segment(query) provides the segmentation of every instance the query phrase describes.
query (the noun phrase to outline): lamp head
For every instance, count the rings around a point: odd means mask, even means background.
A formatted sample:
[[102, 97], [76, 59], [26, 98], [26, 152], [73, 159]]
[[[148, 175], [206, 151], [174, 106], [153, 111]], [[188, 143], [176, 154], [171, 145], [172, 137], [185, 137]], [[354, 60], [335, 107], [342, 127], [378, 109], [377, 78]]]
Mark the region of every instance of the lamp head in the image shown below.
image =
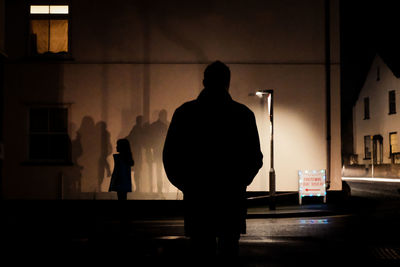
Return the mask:
[[265, 96], [269, 97], [268, 96], [273, 94], [273, 90], [271, 89], [266, 89], [262, 90], [258, 90], [255, 94], [257, 96], [261, 98], [261, 97]]

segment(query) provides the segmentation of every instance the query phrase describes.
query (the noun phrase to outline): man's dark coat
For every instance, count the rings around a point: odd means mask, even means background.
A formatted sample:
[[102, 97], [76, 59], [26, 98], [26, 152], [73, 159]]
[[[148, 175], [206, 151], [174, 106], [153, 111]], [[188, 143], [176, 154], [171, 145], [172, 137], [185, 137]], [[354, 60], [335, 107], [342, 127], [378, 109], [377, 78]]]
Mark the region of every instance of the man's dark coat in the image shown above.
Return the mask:
[[247, 211], [245, 203], [245, 196], [246, 188], [252, 181], [262, 165], [262, 154], [260, 148], [259, 137], [253, 112], [244, 105], [234, 101], [226, 90], [220, 89], [204, 89], [196, 100], [185, 103], [175, 111], [167, 134], [163, 152], [163, 160], [166, 173], [170, 182], [183, 192], [184, 196], [186, 234], [190, 236], [206, 234], [219, 235], [245, 233], [245, 219]]

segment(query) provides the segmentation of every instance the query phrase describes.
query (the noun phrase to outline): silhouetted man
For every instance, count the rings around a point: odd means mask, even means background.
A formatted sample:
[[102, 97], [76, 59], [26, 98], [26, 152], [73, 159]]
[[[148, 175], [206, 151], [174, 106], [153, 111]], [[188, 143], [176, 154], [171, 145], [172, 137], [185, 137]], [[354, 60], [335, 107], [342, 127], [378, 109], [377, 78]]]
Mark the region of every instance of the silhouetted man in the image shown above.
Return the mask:
[[130, 142], [133, 156], [134, 160], [135, 160], [135, 164], [133, 168], [136, 187], [136, 193], [143, 191], [142, 177], [143, 159], [142, 152], [144, 145], [144, 134], [145, 136], [143, 125], [143, 118], [141, 115], [136, 117], [136, 125], [132, 129], [128, 136], [126, 138]]
[[168, 129], [167, 114], [166, 110], [161, 110], [159, 113], [159, 117], [157, 121], [153, 122], [150, 127], [151, 131], [152, 144], [153, 150], [153, 157], [155, 168], [155, 172], [157, 184], [157, 193], [162, 195], [163, 188], [164, 182], [163, 184], [162, 169], [162, 155], [163, 147]]
[[185, 233], [191, 238], [197, 257], [194, 261], [214, 255], [217, 247], [220, 255], [232, 258], [238, 255], [238, 244], [241, 233], [245, 233], [246, 226], [245, 222], [246, 214], [245, 196], [246, 188], [252, 181], [262, 165], [262, 154], [260, 149], [259, 138], [254, 115], [247, 107], [237, 102], [233, 101], [228, 91], [230, 83], [230, 69], [220, 61], [216, 61], [205, 69], [203, 83], [205, 87], [196, 100], [185, 103], [175, 111], [167, 134], [163, 152], [164, 167], [169, 181], [184, 193], [185, 219]]

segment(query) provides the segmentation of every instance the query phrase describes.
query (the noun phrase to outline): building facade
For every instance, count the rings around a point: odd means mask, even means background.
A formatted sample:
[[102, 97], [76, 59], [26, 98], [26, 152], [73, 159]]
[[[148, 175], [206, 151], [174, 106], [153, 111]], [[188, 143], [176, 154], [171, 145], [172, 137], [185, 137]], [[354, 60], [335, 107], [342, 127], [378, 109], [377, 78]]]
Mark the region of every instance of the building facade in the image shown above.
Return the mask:
[[364, 85], [360, 92], [358, 99], [353, 109], [354, 119], [354, 150], [356, 155], [357, 163], [367, 165], [397, 164], [400, 163], [400, 148], [398, 143], [400, 131], [400, 117], [398, 114], [399, 108], [397, 100], [399, 95], [400, 81], [378, 54], [374, 59]]
[[[269, 156], [270, 152], [269, 142], [270, 134], [266, 102], [254, 96], [256, 90], [273, 88], [274, 92], [274, 148], [277, 191], [298, 191], [298, 170], [316, 170], [329, 168], [330, 190], [341, 190], [340, 125], [340, 81], [339, 14], [338, 1], [307, 0], [240, 1], [140, 1], [30, 1], [15, 0], [6, 2], [6, 48], [9, 59], [5, 66], [5, 160], [3, 188], [6, 198], [50, 199], [61, 198], [115, 198], [115, 194], [107, 192], [113, 165], [112, 157], [118, 138], [129, 138], [136, 163], [132, 172], [134, 188], [129, 197], [138, 199], [181, 198], [181, 193], [168, 182], [162, 167], [160, 151], [165, 133], [174, 110], [186, 101], [196, 98], [202, 89], [203, 69], [213, 60], [221, 60], [230, 67], [232, 77], [230, 91], [234, 99], [247, 105], [255, 113], [264, 157], [264, 166], [248, 189], [252, 191], [268, 191]], [[329, 149], [326, 141], [331, 137]]]

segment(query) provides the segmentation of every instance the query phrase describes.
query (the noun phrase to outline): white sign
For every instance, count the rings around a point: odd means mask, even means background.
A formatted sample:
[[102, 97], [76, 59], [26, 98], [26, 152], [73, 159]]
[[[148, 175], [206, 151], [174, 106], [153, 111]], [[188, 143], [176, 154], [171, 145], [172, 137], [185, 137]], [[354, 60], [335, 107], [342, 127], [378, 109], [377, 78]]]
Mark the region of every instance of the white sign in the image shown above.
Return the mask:
[[326, 203], [326, 170], [304, 170], [298, 172], [299, 176], [299, 200], [300, 206], [302, 203], [302, 197], [307, 196], [313, 197], [314, 196], [320, 197], [324, 197], [324, 203]]

